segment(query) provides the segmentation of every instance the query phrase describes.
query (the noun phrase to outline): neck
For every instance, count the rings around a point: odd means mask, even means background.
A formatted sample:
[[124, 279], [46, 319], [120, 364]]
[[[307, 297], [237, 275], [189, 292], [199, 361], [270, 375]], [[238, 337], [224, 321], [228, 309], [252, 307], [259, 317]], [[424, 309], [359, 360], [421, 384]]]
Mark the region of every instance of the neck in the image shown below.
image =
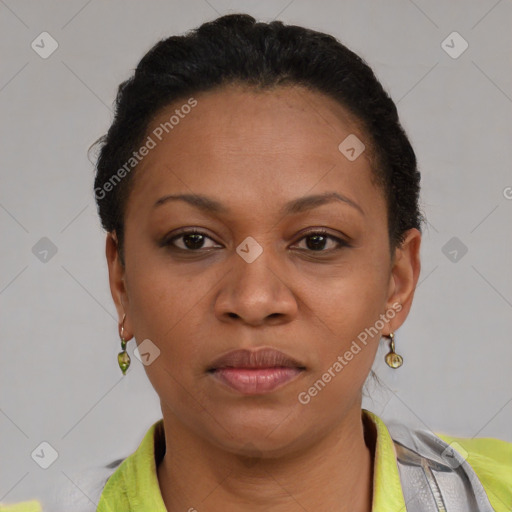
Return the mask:
[[157, 470], [163, 500], [169, 512], [192, 510], [216, 511], [242, 509], [248, 512], [262, 512], [270, 509], [276, 512], [285, 512], [311, 510], [323, 510], [361, 512], [371, 512], [375, 432], [371, 423], [362, 421], [360, 403], [335, 428], [302, 450], [277, 458], [259, 458], [251, 459], [223, 450], [186, 428], [170, 411], [163, 408], [166, 453]]

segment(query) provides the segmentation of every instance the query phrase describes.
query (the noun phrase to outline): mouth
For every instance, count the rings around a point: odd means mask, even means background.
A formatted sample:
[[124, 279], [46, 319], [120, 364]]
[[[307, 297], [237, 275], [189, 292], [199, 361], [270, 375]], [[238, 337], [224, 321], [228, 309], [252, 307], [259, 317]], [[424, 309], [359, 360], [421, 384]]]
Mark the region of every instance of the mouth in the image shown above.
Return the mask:
[[305, 371], [306, 367], [296, 360], [279, 351], [272, 349], [261, 349], [256, 351], [248, 350], [238, 350], [230, 352], [216, 359], [207, 371], [215, 380], [242, 394], [249, 395], [255, 395], [268, 393], [282, 387], [293, 380]]

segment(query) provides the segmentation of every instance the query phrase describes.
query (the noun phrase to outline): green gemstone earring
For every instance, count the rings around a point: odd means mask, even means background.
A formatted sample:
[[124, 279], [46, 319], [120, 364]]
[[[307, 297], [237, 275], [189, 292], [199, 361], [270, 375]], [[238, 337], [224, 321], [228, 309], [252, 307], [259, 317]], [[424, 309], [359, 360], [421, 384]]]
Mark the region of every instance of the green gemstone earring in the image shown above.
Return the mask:
[[124, 314], [121, 326], [121, 330], [120, 334], [122, 351], [118, 355], [118, 364], [124, 376], [127, 370], [130, 366], [131, 360], [126, 350], [126, 341], [124, 338], [124, 323], [126, 314]]
[[395, 369], [399, 368], [403, 363], [403, 359], [400, 355], [395, 352], [394, 333], [391, 332], [389, 335], [384, 335], [390, 339], [390, 352], [385, 356], [385, 360], [388, 366]]

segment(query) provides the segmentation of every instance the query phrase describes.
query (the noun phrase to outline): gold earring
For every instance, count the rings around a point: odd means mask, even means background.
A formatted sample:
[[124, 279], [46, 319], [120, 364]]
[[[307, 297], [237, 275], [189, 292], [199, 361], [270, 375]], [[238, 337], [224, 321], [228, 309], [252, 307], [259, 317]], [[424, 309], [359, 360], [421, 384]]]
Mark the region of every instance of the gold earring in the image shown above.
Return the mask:
[[118, 355], [118, 364], [124, 376], [127, 370], [130, 366], [131, 360], [126, 350], [126, 341], [124, 338], [124, 323], [126, 314], [124, 314], [120, 329], [120, 333], [121, 345], [122, 351]]
[[403, 359], [400, 355], [395, 352], [394, 333], [391, 332], [389, 335], [384, 335], [390, 339], [390, 352], [385, 356], [385, 360], [388, 366], [394, 369], [399, 368], [403, 363]]

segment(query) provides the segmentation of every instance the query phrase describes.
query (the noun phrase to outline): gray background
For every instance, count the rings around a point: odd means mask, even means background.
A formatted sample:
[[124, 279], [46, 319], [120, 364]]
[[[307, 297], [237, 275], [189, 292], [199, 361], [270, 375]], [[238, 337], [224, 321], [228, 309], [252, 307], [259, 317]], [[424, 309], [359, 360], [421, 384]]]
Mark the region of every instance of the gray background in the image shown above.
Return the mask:
[[[275, 18], [331, 33], [367, 60], [393, 98], [418, 157], [422, 178], [422, 204], [429, 221], [424, 233], [422, 248], [422, 271], [411, 314], [395, 338], [406, 364], [396, 372], [383, 365], [384, 341], [374, 366], [384, 386], [369, 385], [364, 406], [388, 419], [398, 419], [411, 425], [460, 436], [498, 437], [512, 442], [512, 270], [512, 199], [511, 151], [512, 73], [510, 69], [512, 5], [511, 0], [447, 1], [252, 1], [199, 0], [187, 1], [28, 1], [0, 0], [0, 36], [2, 47], [0, 91], [2, 157], [0, 199], [1, 258], [0, 277], [0, 503], [45, 496], [50, 485], [63, 485], [81, 468], [106, 462], [134, 451], [148, 427], [160, 417], [159, 402], [144, 373], [142, 364], [133, 357], [130, 372], [123, 378], [115, 361], [119, 347], [116, 314], [108, 287], [103, 238], [93, 199], [93, 168], [87, 157], [87, 147], [108, 129], [117, 84], [127, 78], [145, 52], [160, 38], [181, 33], [221, 14], [243, 10], [267, 22]], [[48, 31], [60, 46], [51, 56], [43, 60], [30, 46], [42, 31]], [[30, 455], [45, 440], [59, 453], [56, 461], [44, 471]], [[470, 45], [457, 59], [447, 55], [441, 43], [456, 30]], [[45, 256], [33, 248], [45, 236], [58, 250]]]

